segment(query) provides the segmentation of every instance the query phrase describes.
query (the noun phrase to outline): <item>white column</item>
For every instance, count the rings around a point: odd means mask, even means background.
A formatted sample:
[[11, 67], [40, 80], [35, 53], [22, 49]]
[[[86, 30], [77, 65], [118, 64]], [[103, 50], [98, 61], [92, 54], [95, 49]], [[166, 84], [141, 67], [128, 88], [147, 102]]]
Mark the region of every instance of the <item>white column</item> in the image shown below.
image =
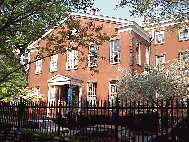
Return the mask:
[[79, 86], [79, 107], [81, 107], [81, 102], [82, 90], [82, 86]]

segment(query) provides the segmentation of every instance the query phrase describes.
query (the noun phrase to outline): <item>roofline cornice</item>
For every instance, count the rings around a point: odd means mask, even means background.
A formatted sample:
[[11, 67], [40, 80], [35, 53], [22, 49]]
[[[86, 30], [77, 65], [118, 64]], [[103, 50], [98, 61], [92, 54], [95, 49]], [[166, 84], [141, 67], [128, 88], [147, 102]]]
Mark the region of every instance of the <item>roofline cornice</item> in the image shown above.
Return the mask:
[[148, 30], [155, 29], [161, 27], [165, 27], [174, 25], [178, 24], [182, 24], [186, 22], [189, 22], [189, 20], [187, 20], [183, 22], [178, 22], [167, 20], [163, 20], [165, 21], [161, 21], [160, 23], [156, 23], [149, 25], [152, 27], [145, 27], [144, 30]]
[[127, 25], [122, 25], [116, 26], [113, 28], [117, 28], [119, 33], [120, 32], [121, 32], [133, 30], [133, 31], [142, 37], [147, 41], [150, 42], [151, 36], [150, 34], [141, 27], [135, 22], [133, 21], [129, 21], [131, 22]]

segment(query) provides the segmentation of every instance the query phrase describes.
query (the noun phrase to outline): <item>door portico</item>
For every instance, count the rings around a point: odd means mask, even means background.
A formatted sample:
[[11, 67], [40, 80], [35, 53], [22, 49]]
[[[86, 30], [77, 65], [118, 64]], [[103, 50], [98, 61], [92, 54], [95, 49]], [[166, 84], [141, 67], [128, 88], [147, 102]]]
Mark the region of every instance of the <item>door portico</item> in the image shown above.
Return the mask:
[[[82, 86], [83, 80], [75, 77], [62, 75], [60, 74], [58, 74], [47, 80], [48, 84], [48, 104], [52, 102], [52, 101], [55, 102], [65, 101], [66, 103], [66, 104], [72, 100], [72, 86], [76, 86], [76, 87], [78, 91], [76, 91], [77, 98], [78, 100], [76, 101], [80, 102], [81, 100]], [[49, 112], [48, 110], [47, 114]], [[80, 103], [79, 104], [80, 106]]]

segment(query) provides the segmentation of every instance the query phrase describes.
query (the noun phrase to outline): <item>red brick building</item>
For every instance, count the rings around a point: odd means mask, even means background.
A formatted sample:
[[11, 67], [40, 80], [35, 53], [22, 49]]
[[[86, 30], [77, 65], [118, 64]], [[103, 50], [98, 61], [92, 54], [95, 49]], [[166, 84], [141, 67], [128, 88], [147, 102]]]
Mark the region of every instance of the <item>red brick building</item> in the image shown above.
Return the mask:
[[[72, 99], [73, 96], [71, 94], [75, 93], [76, 100], [79, 101], [81, 97], [90, 101], [92, 100], [95, 104], [97, 100], [111, 100], [116, 94], [116, 88], [115, 83], [117, 79], [121, 76], [118, 70], [123, 69], [141, 72], [150, 65], [150, 47], [151, 35], [136, 23], [134, 21], [130, 21], [123, 19], [118, 18], [99, 15], [94, 15], [78, 13], [71, 13], [75, 18], [80, 20], [86, 22], [93, 20], [96, 25], [103, 25], [103, 32], [107, 33], [108, 36], [116, 35], [116, 37], [110, 39], [110, 41], [107, 41], [97, 47], [97, 45], [91, 44], [87, 50], [86, 48], [84, 52], [88, 54], [88, 66], [86, 69], [82, 69], [82, 63], [77, 60], [82, 57], [81, 53], [75, 50], [67, 51], [67, 54], [63, 55], [59, 53], [51, 57], [49, 57], [44, 60], [40, 60], [30, 65], [29, 76], [29, 88], [36, 87], [35, 92], [37, 94], [43, 94], [46, 101], [52, 101], [59, 100], [67, 102]], [[33, 61], [36, 54], [36, 46], [45, 46], [47, 42], [47, 39], [39, 39], [27, 47], [30, 49], [30, 61]], [[105, 60], [100, 58], [95, 59], [91, 51], [96, 51], [98, 47], [98, 52], [105, 57]], [[92, 74], [91, 75], [90, 66], [97, 66], [98, 73]], [[58, 28], [50, 30], [50, 31], [54, 30], [58, 31]], [[50, 34], [48, 31], [45, 35], [46, 36]]]
[[151, 68], [155, 67], [160, 61], [165, 62], [172, 61], [172, 60], [177, 58], [179, 59], [183, 59], [189, 56], [188, 50], [189, 48], [189, 28], [186, 23], [176, 23], [171, 20], [165, 20], [158, 23], [154, 23], [147, 26], [149, 27], [143, 28], [147, 31], [152, 35], [152, 37], [150, 49], [150, 62]]

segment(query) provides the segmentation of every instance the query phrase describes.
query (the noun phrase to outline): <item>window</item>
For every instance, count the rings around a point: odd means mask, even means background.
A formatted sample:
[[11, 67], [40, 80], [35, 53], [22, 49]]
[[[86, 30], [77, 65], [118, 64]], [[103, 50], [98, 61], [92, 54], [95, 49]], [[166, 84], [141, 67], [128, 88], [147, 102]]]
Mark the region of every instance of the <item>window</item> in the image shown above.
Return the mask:
[[77, 38], [79, 35], [79, 33], [77, 29], [73, 28], [71, 29], [70, 29], [68, 37], [69, 40], [73, 40]]
[[53, 55], [51, 57], [50, 68], [50, 72], [54, 72], [57, 71], [57, 64], [58, 54]]
[[71, 35], [78, 36], [79, 34], [78, 30], [74, 28], [72, 29], [71, 30]]
[[88, 67], [96, 67], [97, 65], [97, 59], [96, 55], [98, 51], [97, 50], [97, 45], [92, 45], [90, 46], [89, 47], [88, 61]]
[[[35, 74], [40, 74], [42, 71], [42, 59], [41, 59], [37, 61], [36, 62], [36, 67]], [[37, 59], [39, 59], [38, 57]]]
[[165, 63], [165, 55], [156, 55], [156, 66], [162, 63]]
[[77, 69], [78, 61], [78, 51], [76, 50], [70, 50], [72, 51], [67, 50], [67, 58], [66, 69], [68, 70], [73, 69]]
[[149, 67], [150, 63], [150, 47], [145, 47], [145, 61], [146, 65], [148, 65]]
[[141, 65], [141, 54], [140, 47], [140, 43], [141, 42], [137, 41], [136, 46], [136, 63], [137, 65]]
[[189, 39], [189, 29], [186, 25], [185, 28], [179, 30], [179, 41], [181, 41]]
[[88, 83], [87, 86], [87, 100], [90, 104], [90, 106], [92, 102], [92, 105], [96, 105], [96, 95], [97, 83]]
[[189, 52], [185, 51], [186, 52], [181, 52], [180, 55], [180, 60], [184, 60], [188, 58], [189, 56]]
[[120, 63], [120, 40], [113, 40], [115, 41], [111, 41], [110, 44], [110, 64], [115, 64]]
[[55, 98], [55, 94], [56, 88], [55, 86], [50, 86], [50, 99]]
[[160, 44], [164, 43], [164, 31], [159, 31], [161, 32], [155, 32], [155, 44]]
[[34, 88], [34, 94], [33, 95], [35, 96], [33, 96], [36, 100], [38, 103], [40, 96], [41, 98], [40, 92], [40, 88], [38, 86]]
[[111, 104], [112, 100], [116, 100], [115, 99], [117, 95], [117, 91], [118, 92], [116, 84], [116, 80], [113, 80], [109, 82], [109, 100]]

